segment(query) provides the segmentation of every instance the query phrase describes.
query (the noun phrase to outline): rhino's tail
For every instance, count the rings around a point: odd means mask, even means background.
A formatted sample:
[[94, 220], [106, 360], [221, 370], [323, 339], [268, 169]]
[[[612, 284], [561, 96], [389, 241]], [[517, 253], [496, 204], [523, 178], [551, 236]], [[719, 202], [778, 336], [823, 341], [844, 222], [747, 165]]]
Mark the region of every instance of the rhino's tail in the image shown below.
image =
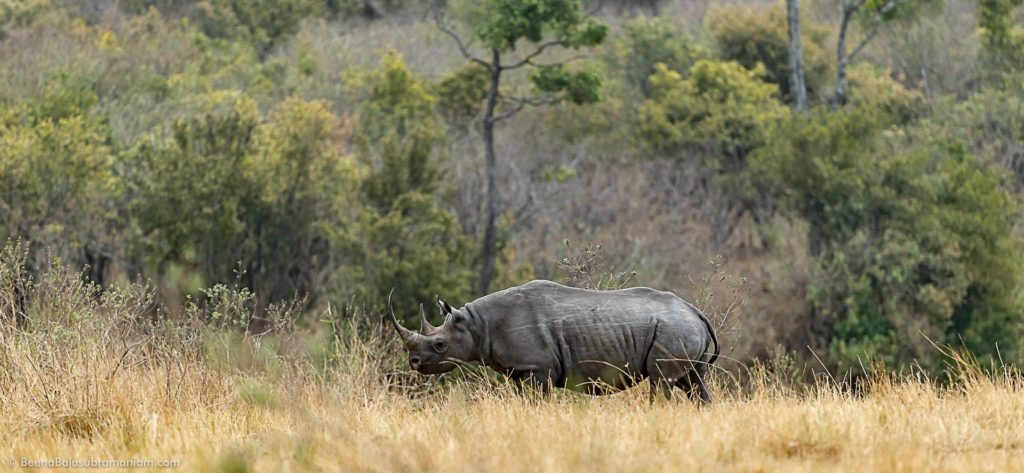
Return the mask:
[[720, 355], [720, 345], [716, 334], [709, 320], [701, 310], [694, 308], [701, 320], [705, 325], [712, 340], [715, 346], [715, 350], [713, 354], [707, 362], [708, 365], [713, 365]]

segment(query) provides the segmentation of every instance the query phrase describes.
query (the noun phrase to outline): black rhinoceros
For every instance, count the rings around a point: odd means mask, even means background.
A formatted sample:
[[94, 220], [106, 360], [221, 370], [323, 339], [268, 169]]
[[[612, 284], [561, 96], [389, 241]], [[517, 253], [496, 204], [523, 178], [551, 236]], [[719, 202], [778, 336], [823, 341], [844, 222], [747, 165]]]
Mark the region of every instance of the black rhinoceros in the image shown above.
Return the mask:
[[[719, 345], [714, 330], [706, 317], [692, 305], [672, 293], [644, 287], [605, 291], [579, 289], [543, 280], [535, 280], [521, 286], [513, 287], [479, 298], [457, 309], [442, 301], [437, 302], [445, 322], [439, 327], [431, 326], [420, 305], [421, 331], [417, 333], [400, 326], [388, 299], [391, 320], [409, 352], [409, 361], [412, 368], [427, 375], [448, 372], [463, 362], [478, 361], [518, 381], [530, 383], [545, 391], [550, 387], [580, 388], [590, 393], [599, 394], [629, 387], [650, 378], [653, 396], [655, 386], [669, 397], [674, 386], [705, 402], [711, 401], [704, 375], [719, 355]], [[708, 352], [713, 342], [714, 352]]]

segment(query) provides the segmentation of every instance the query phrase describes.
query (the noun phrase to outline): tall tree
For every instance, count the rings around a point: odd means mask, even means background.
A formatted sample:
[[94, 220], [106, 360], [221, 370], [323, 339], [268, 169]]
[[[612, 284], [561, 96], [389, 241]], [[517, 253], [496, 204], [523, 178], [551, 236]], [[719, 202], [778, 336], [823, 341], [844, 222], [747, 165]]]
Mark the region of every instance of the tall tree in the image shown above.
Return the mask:
[[793, 96], [795, 109], [801, 112], [807, 109], [807, 98], [806, 87], [804, 78], [803, 53], [799, 6], [799, 0], [786, 0], [788, 35], [788, 55], [790, 74], [790, 91]]
[[[486, 181], [485, 228], [482, 246], [482, 265], [478, 286], [479, 294], [486, 294], [489, 290], [495, 267], [498, 206], [497, 159], [495, 148], [495, 126], [511, 117], [528, 105], [549, 105], [565, 100], [580, 104], [600, 101], [601, 75], [586, 69], [570, 70], [567, 66], [572, 59], [549, 62], [539, 62], [546, 52], [559, 48], [576, 50], [599, 45], [607, 35], [608, 27], [583, 10], [580, 0], [486, 0], [469, 3], [471, 13], [466, 23], [487, 53], [482, 56], [472, 53], [470, 46], [456, 30], [448, 25], [439, 7], [436, 18], [439, 29], [452, 38], [463, 56], [468, 60], [485, 68], [489, 78], [483, 114], [482, 132], [486, 153], [485, 167]], [[529, 68], [533, 90], [525, 96], [510, 95], [500, 88], [504, 74]], [[524, 55], [515, 55], [519, 42], [532, 43], [532, 49]]]

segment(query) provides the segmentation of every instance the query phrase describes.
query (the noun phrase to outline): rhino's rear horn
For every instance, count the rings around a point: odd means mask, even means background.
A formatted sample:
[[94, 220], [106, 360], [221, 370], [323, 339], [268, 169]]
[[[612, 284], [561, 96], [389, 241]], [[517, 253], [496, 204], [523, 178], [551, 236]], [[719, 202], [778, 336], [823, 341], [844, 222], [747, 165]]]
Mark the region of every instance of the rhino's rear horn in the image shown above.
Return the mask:
[[397, 319], [393, 310], [392, 301], [392, 296], [394, 291], [393, 287], [388, 296], [388, 309], [391, 321], [398, 334], [403, 341], [403, 342], [407, 342], [415, 333], [401, 326]]
[[421, 303], [419, 308], [420, 310], [420, 321], [421, 323], [420, 334], [428, 336], [433, 335], [436, 331], [436, 327], [432, 326], [426, 317], [423, 304]]

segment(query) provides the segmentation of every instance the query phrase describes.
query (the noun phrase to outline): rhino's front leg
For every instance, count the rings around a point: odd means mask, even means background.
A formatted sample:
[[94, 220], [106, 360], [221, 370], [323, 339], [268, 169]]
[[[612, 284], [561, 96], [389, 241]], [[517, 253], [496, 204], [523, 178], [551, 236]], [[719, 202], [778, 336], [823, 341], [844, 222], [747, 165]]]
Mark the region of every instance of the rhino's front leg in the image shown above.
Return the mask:
[[520, 390], [527, 388], [531, 388], [546, 394], [550, 392], [551, 387], [558, 386], [559, 374], [553, 369], [526, 368], [524, 369], [514, 369], [509, 372], [509, 378], [515, 382]]

